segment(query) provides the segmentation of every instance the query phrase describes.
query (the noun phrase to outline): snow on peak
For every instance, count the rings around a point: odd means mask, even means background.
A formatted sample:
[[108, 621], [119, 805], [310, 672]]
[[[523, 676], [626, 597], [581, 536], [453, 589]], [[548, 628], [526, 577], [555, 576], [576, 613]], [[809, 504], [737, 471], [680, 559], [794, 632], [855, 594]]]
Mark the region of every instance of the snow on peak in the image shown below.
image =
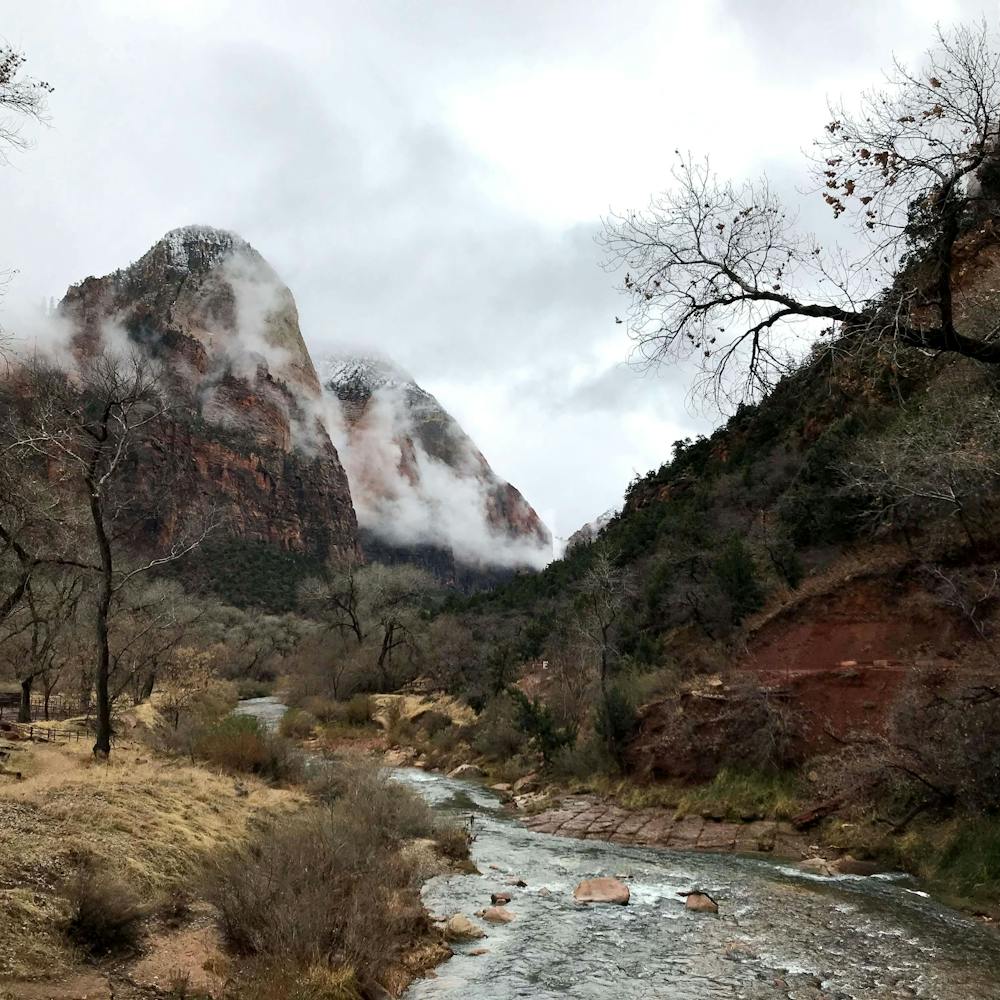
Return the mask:
[[237, 250], [249, 250], [250, 246], [243, 238], [231, 232], [204, 225], [189, 225], [169, 231], [157, 244], [165, 247], [169, 265], [185, 270], [205, 269], [212, 266], [224, 257]]
[[362, 391], [368, 395], [385, 387], [415, 386], [415, 382], [410, 374], [385, 356], [371, 355], [336, 355], [328, 357], [322, 365], [321, 378], [322, 383], [336, 392], [343, 390]]

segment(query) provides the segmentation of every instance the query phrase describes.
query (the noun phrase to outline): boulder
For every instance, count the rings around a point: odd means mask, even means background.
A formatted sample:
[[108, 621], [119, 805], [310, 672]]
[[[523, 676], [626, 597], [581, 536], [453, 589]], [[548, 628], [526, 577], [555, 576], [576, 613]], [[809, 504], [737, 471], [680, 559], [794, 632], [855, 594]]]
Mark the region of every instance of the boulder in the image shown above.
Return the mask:
[[489, 954], [489, 949], [483, 948], [477, 948], [467, 952], [467, 955], [471, 957], [477, 957]]
[[444, 933], [447, 940], [456, 942], [479, 939], [485, 937], [485, 932], [464, 915], [456, 912], [447, 922], [444, 929]]
[[533, 792], [539, 790], [539, 783], [537, 774], [531, 773], [516, 780], [513, 785], [513, 791], [515, 795], [523, 793]]
[[470, 779], [482, 779], [484, 775], [481, 769], [477, 765], [467, 763], [460, 765], [447, 774], [449, 778]]
[[508, 783], [497, 783], [489, 786], [491, 790], [503, 794], [511, 792], [512, 786]]
[[858, 860], [849, 855], [845, 855], [829, 864], [829, 868], [833, 873], [866, 877], [876, 874], [883, 869], [876, 862]]
[[826, 859], [817, 856], [800, 861], [797, 866], [802, 871], [811, 874], [828, 877], [835, 873], [830, 863]]
[[502, 906], [511, 902], [512, 898], [511, 893], [502, 892], [491, 894], [491, 904], [494, 906]]
[[682, 895], [686, 896], [685, 905], [686, 909], [696, 912], [703, 913], [718, 913], [718, 905], [708, 894], [700, 891], [693, 891]]
[[485, 921], [493, 923], [510, 923], [514, 918], [514, 913], [501, 906], [491, 906], [483, 911], [482, 917]]
[[592, 879], [583, 880], [574, 891], [574, 898], [577, 902], [586, 903], [607, 903], [619, 905], [627, 905], [630, 898], [629, 888], [620, 880], [608, 877], [601, 877]]

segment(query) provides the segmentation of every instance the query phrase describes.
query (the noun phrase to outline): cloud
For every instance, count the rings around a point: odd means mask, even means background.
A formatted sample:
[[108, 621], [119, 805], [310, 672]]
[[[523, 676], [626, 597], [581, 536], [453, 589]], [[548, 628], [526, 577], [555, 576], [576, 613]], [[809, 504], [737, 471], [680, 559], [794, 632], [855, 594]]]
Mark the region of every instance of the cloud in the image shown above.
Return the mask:
[[416, 411], [410, 387], [403, 382], [376, 388], [361, 412], [345, 413], [345, 406], [332, 391], [327, 390], [327, 428], [347, 473], [359, 524], [386, 542], [396, 546], [430, 545], [450, 550], [457, 561], [469, 565], [541, 568], [552, 559], [552, 545], [528, 534], [512, 534], [501, 520], [490, 517], [497, 490], [502, 486], [491, 474], [469, 438], [445, 424], [434, 400], [422, 404], [433, 407], [434, 433], [447, 435], [447, 462], [426, 450], [415, 417]]
[[518, 485], [550, 523], [572, 529], [616, 503], [634, 468], [644, 472], [668, 457], [670, 443], [719, 419], [692, 414], [679, 379], [667, 371], [630, 382], [610, 369], [628, 356], [629, 345], [613, 316], [623, 308], [593, 240], [603, 211], [638, 206], [666, 183], [674, 148], [709, 154], [722, 172], [740, 177], [768, 166], [801, 187], [802, 152], [826, 121], [826, 100], [877, 82], [893, 51], [909, 59], [929, 43], [935, 22], [978, 16], [984, 3], [914, 0], [824, 8], [785, 0], [635, 0], [625, 17], [617, 6], [516, 0], [503, 4], [324, 3], [302, 0], [290, 12], [264, 0], [202, 4], [100, 0], [83, 6], [40, 0], [5, 10], [4, 37], [27, 52], [31, 70], [52, 81], [51, 128], [35, 130], [36, 146], [0, 172], [5, 214], [0, 233], [0, 268], [18, 267], [0, 322], [10, 329], [15, 298], [32, 303], [91, 273], [107, 273], [138, 256], [162, 233], [193, 218], [239, 232], [261, 251], [296, 295], [308, 344], [316, 357], [344, 339], [376, 347], [401, 362], [447, 404], [503, 476]]

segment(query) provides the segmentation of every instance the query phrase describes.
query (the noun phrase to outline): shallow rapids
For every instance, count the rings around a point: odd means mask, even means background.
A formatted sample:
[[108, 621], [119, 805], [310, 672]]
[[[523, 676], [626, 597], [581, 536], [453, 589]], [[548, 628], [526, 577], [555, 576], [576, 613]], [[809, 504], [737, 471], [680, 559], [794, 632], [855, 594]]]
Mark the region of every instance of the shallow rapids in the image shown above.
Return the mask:
[[[771, 860], [733, 855], [671, 852], [549, 836], [528, 831], [502, 808], [497, 797], [480, 785], [414, 769], [398, 769], [395, 778], [420, 793], [439, 812], [465, 824], [471, 817], [474, 833], [473, 858], [482, 874], [440, 877], [429, 880], [422, 895], [431, 914], [444, 917], [460, 911], [483, 925], [487, 939], [454, 946], [456, 955], [407, 991], [404, 1000], [492, 1000], [576, 998], [583, 1000], [985, 1000], [1000, 1000], [1000, 934], [931, 900], [906, 876], [817, 878]], [[627, 907], [574, 904], [571, 892], [581, 879], [601, 875], [624, 877], [632, 896]], [[491, 892], [510, 891], [514, 921], [506, 925], [483, 924], [473, 914], [489, 905]], [[275, 697], [242, 701], [238, 709], [275, 727], [286, 709]], [[688, 913], [677, 892], [704, 889], [719, 902], [719, 916]], [[508, 883], [520, 879], [528, 884], [523, 890]]]
[[[424, 889], [425, 904], [437, 917], [462, 912], [471, 917], [489, 903], [491, 891], [510, 890], [515, 921], [507, 925], [482, 924], [489, 938], [455, 946], [456, 956], [438, 968], [436, 977], [416, 982], [405, 995], [406, 999], [613, 998], [617, 1000], [777, 1000], [912, 1000], [1000, 1000], [1000, 935], [932, 901], [906, 877], [817, 878], [770, 860], [729, 855], [678, 853], [553, 837], [529, 832], [503, 811], [496, 796], [474, 784], [407, 768], [396, 772], [398, 779], [421, 793], [437, 810], [465, 821], [472, 815], [476, 838], [472, 856], [483, 875], [433, 878]], [[577, 905], [570, 894], [580, 879], [600, 875], [626, 877], [632, 896], [628, 907]], [[706, 890], [720, 903], [719, 917], [688, 913], [677, 893], [695, 888]], [[518, 878], [528, 883], [524, 890], [507, 884]], [[482, 947], [488, 954], [469, 955]]]

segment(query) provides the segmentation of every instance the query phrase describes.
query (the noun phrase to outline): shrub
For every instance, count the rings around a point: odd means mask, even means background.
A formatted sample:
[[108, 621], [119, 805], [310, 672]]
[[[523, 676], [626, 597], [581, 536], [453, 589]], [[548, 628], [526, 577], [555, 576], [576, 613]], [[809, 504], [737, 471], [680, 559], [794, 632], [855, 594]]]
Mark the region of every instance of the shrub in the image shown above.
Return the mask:
[[734, 620], [738, 621], [747, 615], [759, 609], [763, 604], [764, 595], [758, 580], [757, 569], [752, 556], [740, 536], [731, 535], [716, 558], [713, 567], [715, 578], [721, 590], [731, 602]]
[[270, 682], [251, 678], [246, 678], [236, 681], [238, 696], [240, 700], [266, 697], [272, 694], [273, 686]]
[[211, 865], [206, 877], [206, 895], [219, 911], [220, 926], [229, 945], [240, 953], [268, 961], [279, 960], [301, 968], [316, 965], [354, 969], [363, 987], [378, 979], [406, 942], [429, 926], [412, 884], [412, 862], [404, 860], [397, 849], [403, 839], [434, 833], [433, 818], [427, 806], [413, 793], [389, 781], [386, 773], [365, 761], [337, 761], [327, 780], [327, 804], [263, 830], [249, 845], [227, 851]]
[[588, 738], [573, 745], [564, 747], [554, 754], [551, 764], [551, 773], [557, 780], [572, 781], [585, 781], [597, 775], [607, 774], [615, 770], [616, 764], [603, 740]]
[[368, 838], [374, 838], [380, 845], [394, 846], [407, 839], [432, 836], [435, 829], [435, 818], [430, 808], [419, 795], [390, 778], [389, 772], [363, 757], [343, 756], [326, 761], [313, 777], [308, 786], [309, 792], [326, 805], [351, 811], [355, 816], [363, 817], [368, 829]]
[[362, 1000], [363, 994], [353, 971], [348, 968], [331, 968], [322, 964], [300, 965], [286, 961], [256, 963], [244, 971], [235, 984], [231, 996], [240, 1000]]
[[434, 710], [428, 710], [415, 719], [414, 721], [418, 728], [427, 736], [432, 738], [443, 731], [447, 730], [452, 727], [452, 721], [450, 717], [444, 713]]
[[317, 718], [310, 713], [304, 710], [292, 708], [288, 710], [282, 718], [279, 725], [279, 733], [284, 737], [292, 739], [307, 739], [312, 736], [314, 730], [318, 724]]
[[606, 696], [598, 706], [595, 712], [595, 730], [604, 741], [609, 753], [619, 767], [623, 767], [625, 750], [636, 730], [638, 723], [637, 709], [630, 693], [620, 686], [614, 685], [609, 688]]
[[471, 852], [471, 837], [468, 831], [462, 827], [451, 825], [444, 825], [437, 828], [434, 833], [434, 838], [437, 849], [443, 856], [456, 861], [467, 861]]
[[341, 703], [343, 712], [342, 721], [353, 726], [365, 726], [371, 721], [372, 705], [370, 697], [365, 694], [357, 694], [345, 702]]
[[93, 957], [114, 953], [133, 950], [138, 942], [146, 912], [133, 889], [119, 878], [88, 860], [81, 863], [64, 887], [63, 894], [70, 908], [62, 928], [71, 940]]
[[545, 763], [549, 763], [556, 752], [575, 743], [576, 730], [574, 725], [559, 726], [551, 709], [538, 699], [530, 699], [517, 688], [512, 688], [510, 693], [518, 712], [518, 727], [529, 736], [532, 745], [537, 749]]
[[497, 760], [507, 760], [522, 753], [527, 748], [528, 738], [518, 725], [519, 715], [517, 708], [511, 698], [505, 693], [490, 700], [478, 718], [473, 739], [473, 746], [480, 753]]
[[290, 746], [279, 736], [272, 733], [256, 718], [244, 715], [229, 715], [199, 730], [193, 741], [192, 750], [194, 755], [227, 770], [254, 774], [273, 780], [286, 780], [296, 776], [299, 770], [299, 763]]

